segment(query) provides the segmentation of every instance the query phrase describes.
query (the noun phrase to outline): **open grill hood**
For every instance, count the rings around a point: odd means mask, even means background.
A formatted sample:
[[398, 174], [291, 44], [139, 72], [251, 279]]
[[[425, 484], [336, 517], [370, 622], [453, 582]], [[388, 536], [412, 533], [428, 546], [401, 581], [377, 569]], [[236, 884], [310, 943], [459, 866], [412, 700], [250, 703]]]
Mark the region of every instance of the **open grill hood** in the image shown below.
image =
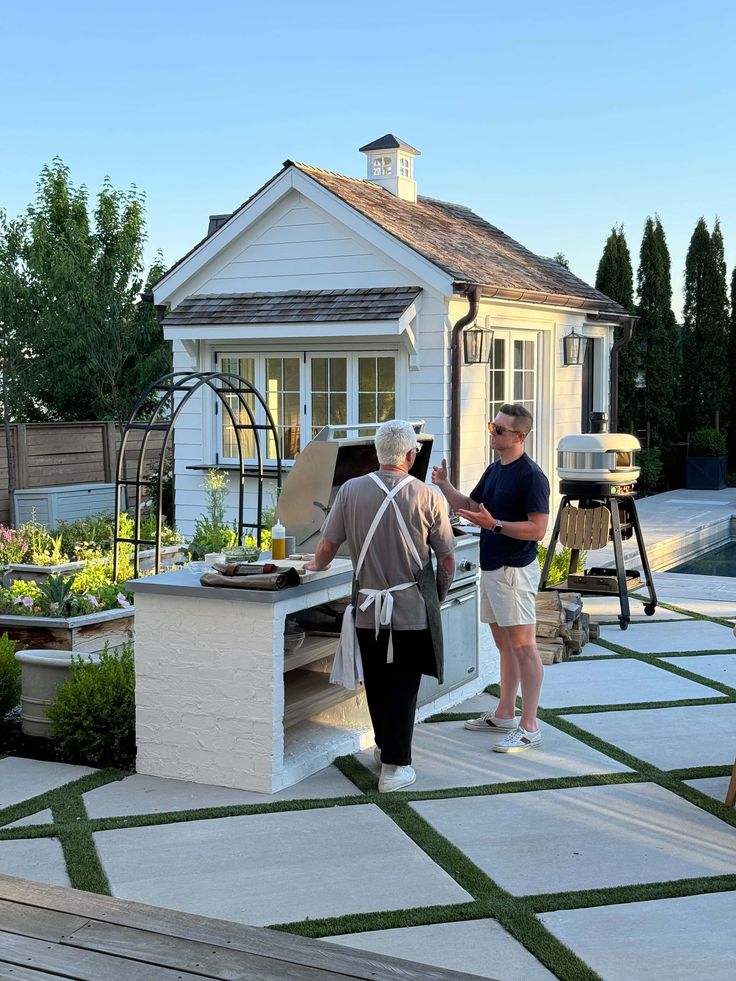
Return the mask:
[[[377, 425], [325, 426], [299, 454], [285, 481], [278, 502], [277, 512], [289, 535], [295, 535], [297, 552], [313, 552], [319, 540], [321, 528], [341, 485], [349, 479], [379, 470], [374, 441]], [[422, 481], [426, 479], [434, 437], [423, 432], [424, 420], [412, 423], [422, 449], [417, 455], [410, 474]]]

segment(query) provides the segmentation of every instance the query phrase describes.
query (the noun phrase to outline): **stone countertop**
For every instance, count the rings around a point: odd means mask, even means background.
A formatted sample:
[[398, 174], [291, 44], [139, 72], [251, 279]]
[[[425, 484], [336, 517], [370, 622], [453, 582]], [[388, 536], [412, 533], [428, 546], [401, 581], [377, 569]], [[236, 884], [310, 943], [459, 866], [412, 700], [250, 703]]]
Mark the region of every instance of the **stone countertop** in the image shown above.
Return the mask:
[[199, 574], [193, 575], [185, 569], [179, 569], [129, 581], [126, 585], [136, 594], [183, 596], [196, 599], [259, 603], [272, 605], [279, 602], [309, 595], [327, 587], [349, 586], [352, 581], [352, 563], [346, 559], [335, 559], [328, 570], [318, 573], [310, 573], [299, 585], [279, 590], [260, 590], [240, 588], [201, 586]]

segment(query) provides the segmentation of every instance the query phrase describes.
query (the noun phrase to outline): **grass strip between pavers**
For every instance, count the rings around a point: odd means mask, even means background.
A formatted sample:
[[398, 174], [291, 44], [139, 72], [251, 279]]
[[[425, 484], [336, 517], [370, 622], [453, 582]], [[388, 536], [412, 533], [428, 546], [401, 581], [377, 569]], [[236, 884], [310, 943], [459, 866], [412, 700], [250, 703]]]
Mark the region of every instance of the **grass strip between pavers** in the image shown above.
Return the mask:
[[[88, 818], [81, 794], [128, 775], [122, 771], [102, 770], [0, 811], [0, 841], [19, 838], [58, 837], [62, 845], [72, 886], [99, 893], [109, 893], [109, 884], [94, 847], [93, 832], [237, 816], [371, 804], [378, 806], [401, 830], [472, 897], [472, 902], [306, 920], [274, 925], [275, 929], [312, 938], [447, 922], [493, 918], [562, 981], [600, 981], [597, 974], [550, 933], [536, 917], [540, 912], [645, 901], [736, 890], [736, 874], [514, 897], [496, 883], [411, 808], [411, 802], [470, 796], [483, 796], [644, 782], [655, 783], [736, 828], [736, 811], [682, 781], [729, 775], [730, 765], [663, 770], [578, 727], [563, 715], [720, 704], [736, 701], [736, 689], [659, 659], [663, 657], [730, 653], [722, 651], [676, 652], [653, 655], [632, 651], [622, 645], [598, 639], [594, 642], [614, 652], [614, 658], [635, 658], [721, 692], [712, 698], [633, 703], [629, 705], [597, 705], [538, 710], [540, 719], [630, 769], [625, 772], [521, 781], [430, 791], [408, 791], [387, 795], [378, 795], [376, 774], [352, 755], [336, 759], [335, 766], [352, 781], [361, 794], [334, 798], [307, 799], [93, 819]], [[45, 808], [52, 808], [54, 823], [10, 829], [4, 826]], [[476, 714], [443, 712], [426, 719], [426, 723], [471, 719]], [[696, 618], [732, 626], [726, 620], [694, 614], [668, 604], [666, 608]], [[498, 698], [498, 685], [490, 685], [484, 690]], [[600, 660], [581, 656], [575, 660]]]

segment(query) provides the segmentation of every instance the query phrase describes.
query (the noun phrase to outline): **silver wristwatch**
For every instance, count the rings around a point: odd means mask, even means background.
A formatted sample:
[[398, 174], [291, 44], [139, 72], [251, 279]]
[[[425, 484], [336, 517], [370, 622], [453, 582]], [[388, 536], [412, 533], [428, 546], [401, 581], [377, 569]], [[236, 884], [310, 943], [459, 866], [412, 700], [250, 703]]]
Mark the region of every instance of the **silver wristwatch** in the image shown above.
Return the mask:
[[496, 523], [492, 529], [492, 533], [497, 534], [501, 534], [503, 530], [503, 526], [502, 522], [497, 520]]

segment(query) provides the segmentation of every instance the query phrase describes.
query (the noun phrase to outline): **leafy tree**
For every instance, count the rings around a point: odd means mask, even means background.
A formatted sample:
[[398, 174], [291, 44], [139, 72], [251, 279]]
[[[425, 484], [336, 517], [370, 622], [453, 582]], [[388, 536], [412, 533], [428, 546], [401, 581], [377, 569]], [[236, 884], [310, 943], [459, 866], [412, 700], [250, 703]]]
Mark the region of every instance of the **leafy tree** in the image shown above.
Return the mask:
[[689, 428], [701, 428], [709, 424], [717, 424], [719, 428], [728, 422], [731, 396], [728, 359], [728, 312], [725, 263], [723, 259], [723, 241], [718, 220], [712, 236], [702, 216], [695, 227], [686, 258], [685, 285], [683, 358], [688, 370], [688, 383], [684, 399]]
[[563, 252], [558, 252], [553, 256], [553, 260], [565, 268], [569, 270], [569, 261]]
[[671, 306], [672, 297], [670, 256], [663, 228], [659, 217], [646, 219], [641, 248], [637, 279], [639, 322], [637, 328], [641, 339], [643, 354], [644, 398], [643, 402], [644, 418], [649, 427], [651, 446], [666, 450], [676, 441], [678, 433], [677, 407], [679, 403], [680, 365], [680, 349], [678, 328]]
[[11, 498], [16, 486], [15, 465], [11, 423], [33, 417], [35, 409], [30, 393], [29, 370], [32, 362], [29, 345], [34, 312], [33, 295], [25, 260], [28, 244], [26, 222], [22, 219], [10, 221], [0, 212], [0, 385], [2, 397], [1, 409], [5, 435], [8, 476], [8, 487]]
[[[166, 371], [170, 358], [152, 307], [138, 300], [144, 285], [142, 252], [146, 234], [142, 195], [133, 187], [126, 191], [115, 190], [106, 178], [91, 216], [86, 188], [73, 186], [68, 168], [58, 158], [41, 172], [35, 202], [28, 210], [30, 237], [28, 263], [38, 307], [32, 346], [37, 357], [34, 379], [36, 389], [49, 417], [66, 420], [105, 419], [126, 420], [133, 401], [144, 385]], [[164, 271], [159, 256], [148, 278], [152, 282]]]
[[[606, 242], [597, 272], [595, 286], [606, 295], [617, 302], [629, 312], [634, 314], [633, 289], [633, 273], [630, 255], [622, 226], [614, 226]], [[634, 431], [639, 416], [636, 384], [640, 366], [639, 335], [635, 324], [631, 340], [618, 353], [618, 411], [617, 428], [622, 431]], [[621, 337], [622, 328], [616, 328], [616, 341]]]

